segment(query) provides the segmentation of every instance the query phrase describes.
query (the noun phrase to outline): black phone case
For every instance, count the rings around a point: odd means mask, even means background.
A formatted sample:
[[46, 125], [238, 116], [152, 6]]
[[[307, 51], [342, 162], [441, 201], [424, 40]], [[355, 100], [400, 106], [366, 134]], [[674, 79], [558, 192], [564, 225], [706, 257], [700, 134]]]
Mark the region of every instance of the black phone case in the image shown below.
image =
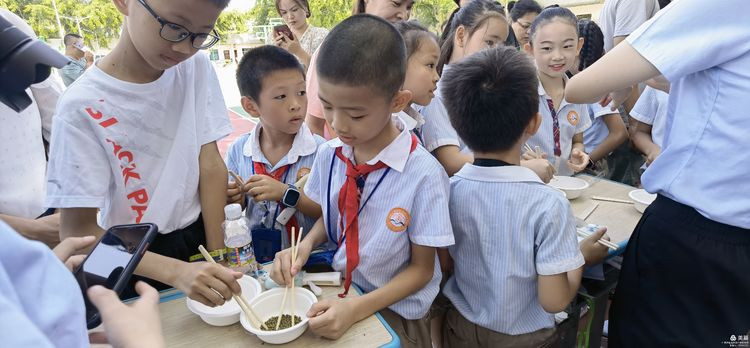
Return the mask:
[[[131, 224], [114, 226], [106, 231], [105, 234], [110, 232], [113, 228], [126, 229], [136, 227], [141, 227], [145, 225], [149, 226], [149, 229], [139, 244], [133, 256], [123, 271], [120, 277], [111, 290], [115, 291], [119, 295], [122, 293], [136, 267], [141, 260], [145, 252], [153, 241], [158, 233], [158, 227], [152, 223], [144, 223], [140, 224]], [[90, 318], [87, 318], [87, 329], [93, 329], [101, 324], [101, 318], [98, 312]], [[77, 274], [88, 260], [91, 253], [89, 253], [73, 274]], [[101, 242], [102, 238], [100, 238], [96, 245], [91, 250], [93, 251]], [[84, 291], [84, 296], [87, 296]]]

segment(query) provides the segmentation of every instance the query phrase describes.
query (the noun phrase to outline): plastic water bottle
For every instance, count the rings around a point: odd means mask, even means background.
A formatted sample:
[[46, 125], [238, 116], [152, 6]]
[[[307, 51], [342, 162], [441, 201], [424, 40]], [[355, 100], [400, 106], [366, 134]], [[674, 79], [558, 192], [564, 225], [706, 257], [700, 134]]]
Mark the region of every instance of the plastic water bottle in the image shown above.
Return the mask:
[[224, 233], [224, 242], [228, 252], [228, 265], [230, 269], [254, 276], [256, 269], [256, 261], [253, 248], [249, 224], [249, 220], [242, 214], [242, 209], [240, 205], [235, 203], [225, 206], [224, 210], [226, 219], [222, 225]]

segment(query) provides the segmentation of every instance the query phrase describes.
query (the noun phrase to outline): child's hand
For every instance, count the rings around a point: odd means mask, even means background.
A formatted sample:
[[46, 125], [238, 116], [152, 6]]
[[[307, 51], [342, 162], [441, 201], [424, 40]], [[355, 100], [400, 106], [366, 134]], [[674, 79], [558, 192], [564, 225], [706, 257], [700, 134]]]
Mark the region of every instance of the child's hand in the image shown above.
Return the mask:
[[354, 300], [350, 299], [327, 299], [316, 303], [311, 307], [307, 314], [309, 318], [309, 327], [314, 333], [330, 339], [338, 339], [355, 323], [359, 321], [354, 307]]
[[249, 178], [244, 187], [245, 192], [251, 196], [255, 202], [268, 201], [273, 201], [273, 202], [281, 200], [289, 185], [280, 182], [267, 175], [254, 175]]
[[232, 298], [232, 294], [241, 294], [241, 288], [237, 280], [243, 277], [242, 273], [233, 271], [220, 265], [204, 262], [198, 262], [196, 263], [183, 263], [178, 271], [178, 275], [174, 285], [178, 289], [182, 291], [190, 298], [211, 307], [222, 305], [226, 301]]
[[608, 255], [608, 248], [602, 244], [597, 242], [600, 239], [609, 240], [609, 236], [604, 236], [607, 230], [606, 227], [602, 227], [580, 242], [580, 249], [585, 261], [586, 266], [590, 266], [598, 264], [604, 261]]
[[570, 160], [568, 161], [568, 165], [570, 169], [577, 173], [584, 170], [587, 166], [590, 160], [589, 155], [579, 149], [576, 148], [572, 150]]
[[650, 150], [647, 154], [646, 164], [649, 165], [660, 155], [660, 147], [658, 146], [654, 146], [651, 151]]
[[83, 237], [68, 237], [63, 240], [52, 250], [55, 254], [65, 265], [72, 273], [84, 260], [86, 256], [84, 255], [75, 255], [79, 250], [87, 248], [95, 243], [97, 237], [91, 236], [87, 236]]
[[285, 249], [276, 253], [270, 276], [273, 281], [280, 285], [290, 286], [294, 281], [294, 276], [299, 273], [307, 261], [311, 252], [311, 248], [307, 243], [301, 242], [299, 245], [296, 263], [292, 264], [292, 257], [291, 248]]
[[227, 204], [237, 203], [238, 204], [242, 204], [244, 197], [245, 192], [242, 191], [242, 187], [235, 181], [230, 181], [232, 182], [228, 182], [227, 189]]
[[549, 183], [556, 172], [554, 167], [548, 160], [544, 159], [532, 159], [528, 160], [523, 160], [520, 165], [530, 169], [536, 173], [544, 183]]

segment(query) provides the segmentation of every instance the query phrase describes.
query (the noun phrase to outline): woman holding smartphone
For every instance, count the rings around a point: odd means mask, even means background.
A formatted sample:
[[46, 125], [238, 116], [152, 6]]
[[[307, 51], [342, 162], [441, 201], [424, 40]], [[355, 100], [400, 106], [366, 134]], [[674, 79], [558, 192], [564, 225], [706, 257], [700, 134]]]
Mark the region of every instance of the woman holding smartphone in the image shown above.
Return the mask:
[[309, 65], [312, 55], [322, 43], [329, 31], [324, 28], [315, 27], [309, 24], [307, 20], [311, 15], [307, 0], [276, 0], [275, 5], [278, 13], [286, 24], [285, 26], [278, 26], [274, 28], [274, 41], [276, 45], [288, 51], [296, 56], [304, 66], [306, 70]]

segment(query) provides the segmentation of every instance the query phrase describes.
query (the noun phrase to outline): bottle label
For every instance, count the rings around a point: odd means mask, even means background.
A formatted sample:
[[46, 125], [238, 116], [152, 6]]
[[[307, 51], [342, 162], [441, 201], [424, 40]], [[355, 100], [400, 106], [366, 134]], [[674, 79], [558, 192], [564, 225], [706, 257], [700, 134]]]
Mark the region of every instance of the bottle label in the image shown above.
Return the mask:
[[228, 254], [228, 264], [230, 268], [241, 268], [246, 267], [255, 263], [255, 258], [252, 243], [248, 243], [248, 244], [242, 247], [236, 248], [227, 248]]

